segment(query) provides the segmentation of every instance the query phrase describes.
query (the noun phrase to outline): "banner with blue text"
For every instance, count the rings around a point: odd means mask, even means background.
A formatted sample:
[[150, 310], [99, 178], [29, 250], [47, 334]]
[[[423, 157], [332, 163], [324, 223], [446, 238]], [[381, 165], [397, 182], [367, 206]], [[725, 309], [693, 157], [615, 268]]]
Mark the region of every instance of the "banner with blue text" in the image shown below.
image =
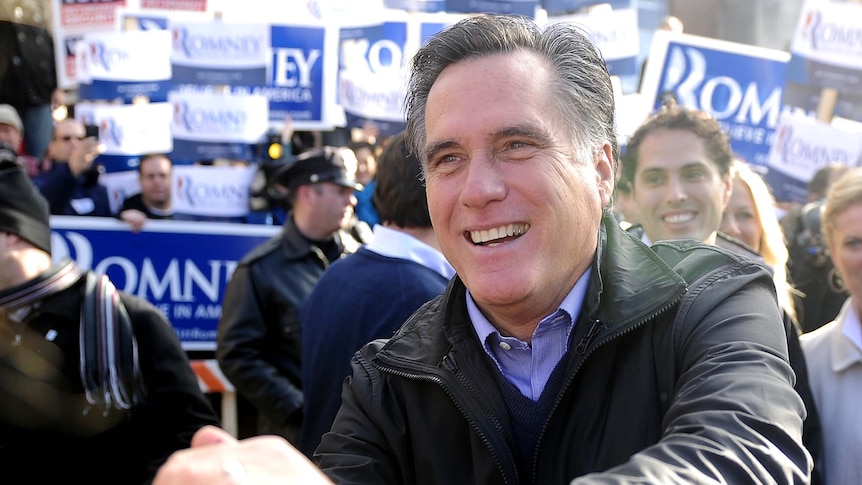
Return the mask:
[[170, 320], [186, 350], [214, 350], [216, 330], [220, 316], [224, 291], [236, 266], [245, 254], [280, 231], [281, 227], [273, 226], [222, 223], [167, 221], [152, 220], [147, 222], [141, 232], [133, 234], [124, 222], [108, 218], [52, 216], [52, 251], [55, 262], [67, 257], [84, 267], [109, 276], [117, 288], [150, 301]]

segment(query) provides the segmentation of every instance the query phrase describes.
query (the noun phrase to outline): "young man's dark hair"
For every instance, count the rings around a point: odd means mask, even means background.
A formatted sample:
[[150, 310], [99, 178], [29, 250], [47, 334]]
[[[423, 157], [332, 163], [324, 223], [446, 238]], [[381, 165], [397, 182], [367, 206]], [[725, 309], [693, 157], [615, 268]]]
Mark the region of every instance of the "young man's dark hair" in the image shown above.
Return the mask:
[[406, 134], [402, 132], [393, 137], [389, 142], [378, 160], [377, 180], [373, 198], [374, 205], [380, 215], [381, 221], [393, 223], [401, 227], [431, 227], [431, 222], [427, 207], [427, 198], [423, 182], [420, 177], [405, 177], [405, 173], [421, 173], [421, 163], [419, 159], [410, 153], [406, 145]]
[[659, 129], [670, 130], [685, 130], [693, 133], [703, 140], [704, 145], [711, 159], [716, 165], [720, 174], [724, 175], [729, 173], [733, 155], [726, 135], [713, 117], [705, 112], [670, 103], [648, 118], [636, 131], [628, 141], [625, 152], [622, 157], [622, 181], [626, 184], [632, 184], [638, 167], [638, 153], [640, 145], [646, 136]]

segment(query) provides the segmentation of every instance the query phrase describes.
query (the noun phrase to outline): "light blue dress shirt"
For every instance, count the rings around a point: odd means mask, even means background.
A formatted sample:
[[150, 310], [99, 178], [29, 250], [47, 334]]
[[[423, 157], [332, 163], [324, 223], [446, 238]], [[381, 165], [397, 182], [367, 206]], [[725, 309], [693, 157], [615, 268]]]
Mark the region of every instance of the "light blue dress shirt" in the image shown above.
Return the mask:
[[582, 305], [592, 269], [588, 269], [578, 280], [561, 304], [558, 310], [542, 319], [532, 335], [531, 343], [512, 337], [503, 336], [485, 317], [478, 308], [468, 290], [467, 297], [468, 313], [474, 328], [486, 352], [496, 364], [503, 376], [520, 390], [522, 394], [534, 401], [538, 401], [551, 374], [558, 363], [568, 351], [569, 339]]

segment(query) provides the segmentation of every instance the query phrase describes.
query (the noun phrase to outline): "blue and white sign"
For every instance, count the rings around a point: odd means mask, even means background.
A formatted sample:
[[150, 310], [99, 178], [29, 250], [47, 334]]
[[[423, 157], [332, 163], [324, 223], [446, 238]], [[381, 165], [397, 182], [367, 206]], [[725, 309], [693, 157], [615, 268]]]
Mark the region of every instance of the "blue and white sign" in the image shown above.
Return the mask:
[[787, 80], [795, 83], [832, 88], [858, 96], [862, 95], [862, 15], [862, 4], [851, 2], [829, 2], [807, 0], [803, 7], [791, 47], [792, 56], [787, 69]]
[[638, 67], [637, 57], [639, 53], [640, 47], [637, 19], [637, 11], [633, 9], [622, 9], [618, 10], [603, 10], [588, 14], [554, 16], [548, 18], [549, 23], [563, 22], [577, 25], [583, 28], [588, 34], [590, 40], [599, 50], [607, 65], [610, 75], [615, 76], [633, 75], [637, 73]]
[[818, 170], [829, 164], [839, 163], [854, 167], [862, 160], [862, 137], [859, 132], [840, 128], [814, 118], [786, 113], [781, 118], [777, 131], [777, 135], [769, 153], [769, 169], [766, 179], [773, 190], [776, 200], [806, 203], [808, 195], [807, 184]]
[[174, 145], [173, 157], [194, 160], [208, 160], [219, 158], [250, 160], [255, 156], [252, 149], [264, 136], [268, 127], [268, 103], [266, 97], [259, 95], [236, 95], [213, 93], [169, 92], [169, 100], [172, 105], [172, 120], [170, 125]]
[[[390, 21], [375, 25], [341, 28], [339, 64], [338, 102], [343, 108], [348, 118], [348, 126], [361, 126], [367, 123], [391, 125], [397, 131], [403, 128], [404, 120], [403, 102], [406, 94], [407, 31], [409, 26], [406, 21]], [[395, 133], [379, 133], [383, 135], [390, 135]]]
[[547, 11], [549, 15], [558, 15], [576, 11], [582, 8], [593, 6], [600, 4], [609, 4], [614, 9], [634, 8], [633, 0], [546, 0], [542, 0], [542, 7]]
[[175, 83], [182, 84], [239, 85], [266, 85], [267, 55], [270, 44], [268, 25], [254, 23], [240, 24], [217, 21], [207, 22], [170, 22], [169, 27], [172, 40], [171, 62], [173, 69], [173, 79]]
[[339, 123], [335, 98], [338, 63], [337, 29], [320, 26], [272, 25], [271, 30], [272, 47], [270, 57], [271, 70], [266, 88], [252, 90], [251, 92], [265, 95], [269, 100], [269, 120], [276, 123], [283, 122], [286, 117], [290, 116], [298, 129], [331, 129]]
[[673, 95], [679, 104], [707, 112], [715, 117], [728, 135], [733, 150], [750, 163], [765, 167], [782, 110], [782, 94], [785, 82], [784, 76], [789, 54], [781, 51], [695, 36], [658, 31], [654, 36], [644, 75], [641, 93], [648, 98], [653, 109], [660, 108], [663, 95]]
[[175, 212], [188, 215], [224, 218], [246, 216], [250, 211], [249, 201], [252, 181], [257, 170], [255, 165], [247, 166], [175, 166], [173, 170], [172, 205]]
[[399, 9], [411, 12], [425, 12], [427, 13], [442, 12], [446, 10], [446, 0], [383, 0], [384, 6], [391, 9]]
[[445, 10], [449, 12], [468, 13], [484, 13], [517, 14], [535, 17], [538, 4], [538, 0], [446, 0], [445, 5]]
[[171, 321], [185, 350], [214, 350], [216, 333], [221, 310], [224, 291], [239, 260], [248, 252], [280, 231], [280, 227], [223, 223], [164, 221], [148, 221], [140, 233], [132, 233], [126, 223], [109, 218], [51, 216], [53, 259], [58, 260], [68, 256], [84, 267], [109, 276], [117, 288], [150, 301]]
[[89, 81], [88, 99], [99, 99], [112, 100], [117, 98], [130, 101], [137, 96], [146, 96], [152, 101], [165, 101], [170, 87], [172, 75], [170, 60], [171, 45], [169, 32], [164, 31], [129, 31], [125, 32], [99, 32], [85, 35], [83, 41], [89, 54], [84, 59], [87, 63], [86, 74], [82, 73]]

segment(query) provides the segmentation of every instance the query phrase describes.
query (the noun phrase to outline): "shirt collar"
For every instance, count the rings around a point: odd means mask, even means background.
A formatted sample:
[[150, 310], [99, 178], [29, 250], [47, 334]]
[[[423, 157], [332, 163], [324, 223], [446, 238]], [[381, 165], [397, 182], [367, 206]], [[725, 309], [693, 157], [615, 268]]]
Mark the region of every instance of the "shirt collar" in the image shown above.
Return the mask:
[[862, 326], [854, 304], [854, 298], [850, 296], [845, 303], [837, 319], [841, 322], [841, 333], [835, 332], [832, 344], [832, 367], [834, 372], [840, 372], [845, 370], [853, 364], [862, 363]]
[[[557, 310], [542, 319], [544, 322], [548, 317], [552, 317], [560, 311], [566, 312], [570, 318], [573, 325], [579, 316], [587, 289], [592, 268], [588, 268], [577, 281]], [[488, 320], [479, 309], [468, 290], [466, 291], [466, 300], [469, 317], [483, 347], [487, 349], [484, 344], [487, 340], [487, 337], [493, 333], [500, 333]]]
[[373, 240], [364, 247], [374, 252], [384, 256], [409, 260], [430, 268], [450, 280], [455, 273], [453, 268], [440, 251], [404, 232], [392, 229], [376, 224], [373, 229]]

